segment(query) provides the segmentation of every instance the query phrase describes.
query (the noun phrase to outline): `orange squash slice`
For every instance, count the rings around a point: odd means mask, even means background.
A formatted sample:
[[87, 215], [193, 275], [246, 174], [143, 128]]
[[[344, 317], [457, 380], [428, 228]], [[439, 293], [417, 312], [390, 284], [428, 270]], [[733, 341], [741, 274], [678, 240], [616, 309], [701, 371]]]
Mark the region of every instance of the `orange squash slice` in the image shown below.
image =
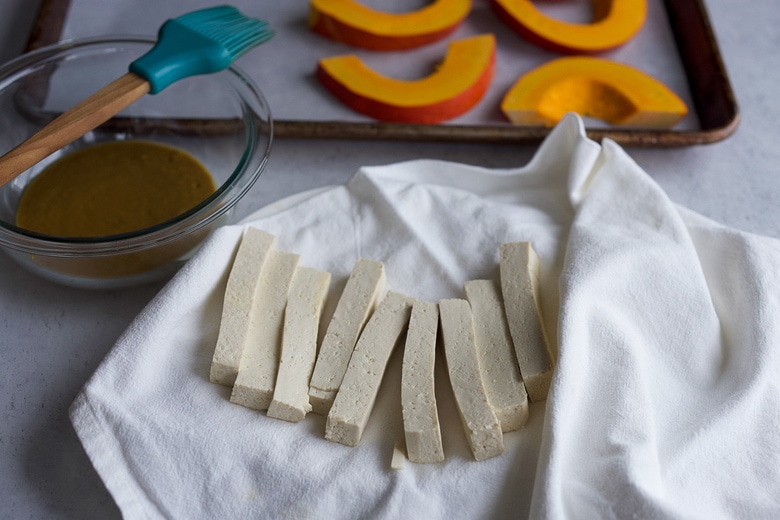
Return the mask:
[[675, 93], [658, 80], [635, 68], [610, 60], [584, 56], [559, 58], [546, 63], [524, 75], [512, 86], [503, 99], [500, 109], [512, 123], [517, 124], [553, 126], [568, 112], [575, 112], [581, 115], [600, 119], [615, 125], [635, 127], [668, 128], [680, 121], [687, 113], [687, 106]]
[[374, 10], [363, 5], [354, 0], [311, 0], [308, 24], [314, 32], [329, 38], [352, 46], [374, 50], [405, 50], [425, 45], [443, 38], [455, 30], [468, 15], [471, 8], [471, 0], [435, 0], [424, 8], [406, 13], [390, 13]]
[[485, 94], [493, 77], [496, 46], [495, 38], [491, 33], [454, 41], [449, 44], [445, 58], [433, 73], [423, 79], [411, 81], [398, 80], [381, 75], [366, 66], [362, 60], [353, 54], [321, 59], [317, 71], [317, 78], [336, 98], [355, 111], [381, 121], [415, 123], [438, 123], [461, 115], [473, 107]]
[[599, 54], [619, 47], [627, 42], [637, 34], [644, 24], [647, 14], [646, 0], [592, 0], [593, 22], [589, 24], [568, 23], [551, 17], [536, 8], [531, 0], [490, 0], [492, 8], [506, 24], [530, 42], [543, 48], [565, 54]]

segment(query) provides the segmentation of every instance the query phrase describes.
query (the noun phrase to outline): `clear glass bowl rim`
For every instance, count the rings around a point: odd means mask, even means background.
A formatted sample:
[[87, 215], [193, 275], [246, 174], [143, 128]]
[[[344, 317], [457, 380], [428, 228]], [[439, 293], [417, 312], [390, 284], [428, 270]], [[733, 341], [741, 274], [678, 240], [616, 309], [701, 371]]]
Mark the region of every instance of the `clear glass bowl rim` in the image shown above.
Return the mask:
[[[226, 71], [239, 94], [245, 121], [247, 125], [246, 145], [240, 161], [226, 181], [222, 183], [210, 197], [189, 211], [158, 225], [133, 232], [105, 237], [63, 237], [46, 235], [25, 230], [0, 219], [0, 246], [26, 253], [57, 257], [99, 257], [143, 251], [187, 236], [209, 225], [230, 210], [251, 188], [260, 176], [268, 160], [273, 140], [273, 120], [268, 102], [253, 80], [237, 67], [231, 65]], [[108, 37], [92, 37], [66, 40], [28, 52], [0, 66], [0, 83], [9, 77], [66, 51], [93, 46], [117, 44], [156, 44], [156, 39], [144, 36], [121, 35]], [[268, 138], [265, 148], [258, 145], [259, 131], [254, 114], [266, 121]], [[266, 112], [258, 115], [253, 106], [262, 107]], [[254, 103], [246, 101], [249, 96]]]

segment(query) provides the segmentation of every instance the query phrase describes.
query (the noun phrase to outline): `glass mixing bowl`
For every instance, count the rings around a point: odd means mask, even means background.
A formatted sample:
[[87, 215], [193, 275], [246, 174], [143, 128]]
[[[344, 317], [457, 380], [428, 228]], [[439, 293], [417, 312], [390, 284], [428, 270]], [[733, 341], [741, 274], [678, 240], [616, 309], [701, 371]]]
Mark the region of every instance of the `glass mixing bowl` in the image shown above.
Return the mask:
[[[37, 164], [0, 189], [0, 247], [21, 265], [50, 280], [72, 286], [92, 288], [113, 288], [135, 285], [168, 276], [183, 264], [214, 229], [229, 222], [231, 210], [255, 183], [266, 165], [272, 142], [272, 120], [267, 101], [251, 80], [238, 69], [232, 67], [222, 72], [183, 79], [156, 95], [147, 95], [98, 128]], [[15, 223], [16, 212], [24, 189], [48, 164], [71, 151], [96, 143], [131, 139], [141, 139], [177, 147], [197, 158], [212, 174], [218, 190], [188, 212], [155, 226], [119, 235], [79, 238], [45, 235], [18, 228]], [[36, 132], [60, 113], [127, 72], [129, 63], [150, 49], [156, 40], [138, 37], [113, 37], [109, 39], [85, 39], [64, 42], [28, 53], [0, 67], [0, 155], [4, 154]]]

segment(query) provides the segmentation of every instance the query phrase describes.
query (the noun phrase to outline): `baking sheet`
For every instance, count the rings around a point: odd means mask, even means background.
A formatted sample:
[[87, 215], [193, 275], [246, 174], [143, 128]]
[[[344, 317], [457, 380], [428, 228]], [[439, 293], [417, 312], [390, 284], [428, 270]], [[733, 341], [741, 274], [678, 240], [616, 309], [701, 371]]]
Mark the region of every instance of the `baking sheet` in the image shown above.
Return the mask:
[[[499, 110], [500, 99], [520, 75], [560, 55], [532, 46], [503, 24], [491, 9], [487, 1], [474, 0], [471, 14], [460, 28], [446, 39], [418, 49], [402, 52], [379, 52], [356, 49], [321, 37], [307, 29], [308, 0], [268, 1], [236, 0], [232, 2], [247, 15], [267, 19], [277, 32], [275, 38], [239, 59], [236, 65], [247, 72], [267, 97], [276, 121], [275, 137], [333, 137], [340, 138], [536, 142], [550, 131], [543, 127], [510, 125]], [[641, 130], [613, 127], [599, 121], [586, 119], [590, 137], [597, 139], [607, 136], [626, 146], [677, 146], [716, 141], [731, 135], [738, 121], [738, 110], [701, 0], [648, 0], [648, 18], [641, 32], [624, 46], [603, 56], [636, 67], [661, 80], [688, 104], [691, 113], [672, 130]], [[487, 32], [495, 33], [498, 44], [495, 79], [482, 101], [465, 115], [439, 125], [396, 124], [380, 123], [348, 109], [329, 94], [314, 77], [317, 61], [323, 57], [354, 52], [379, 73], [403, 79], [423, 78], [443, 56], [450, 41]], [[45, 0], [33, 45], [64, 39], [106, 35], [135, 34], [154, 35], [163, 20], [214, 4], [208, 0], [190, 0], [185, 8], [175, 0]], [[574, 22], [586, 22], [590, 14], [588, 0], [572, 0], [538, 4], [552, 16]], [[365, 4], [379, 9], [410, 10], [425, 4], [425, 0], [364, 0]]]

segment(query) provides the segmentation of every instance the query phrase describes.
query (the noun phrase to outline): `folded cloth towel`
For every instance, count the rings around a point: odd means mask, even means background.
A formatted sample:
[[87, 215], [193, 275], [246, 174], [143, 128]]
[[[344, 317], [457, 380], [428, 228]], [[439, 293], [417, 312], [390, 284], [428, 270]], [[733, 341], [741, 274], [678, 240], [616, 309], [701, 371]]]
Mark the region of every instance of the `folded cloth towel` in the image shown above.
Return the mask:
[[599, 145], [586, 138], [581, 119], [570, 115], [550, 134], [528, 166], [512, 170], [493, 170], [429, 160], [360, 169], [346, 185], [321, 191], [275, 212], [265, 212], [249, 223], [278, 236], [277, 248], [301, 254], [301, 264], [331, 271], [334, 280], [326, 317], [358, 256], [381, 260], [387, 267], [388, 288], [430, 301], [461, 295], [465, 280], [498, 277], [498, 249], [502, 242], [530, 240], [542, 260], [541, 283], [545, 325], [555, 342], [558, 363], [547, 402], [533, 403], [527, 427], [505, 435], [506, 453], [485, 461], [472, 460], [442, 365], [437, 366], [437, 388], [446, 462], [428, 465], [407, 463], [400, 472], [389, 469], [394, 445], [403, 438], [400, 404], [400, 356], [394, 355], [361, 444], [353, 449], [324, 440], [324, 418], [312, 414], [300, 423], [287, 423], [228, 402], [229, 389], [208, 382], [227, 274], [244, 226], [221, 228], [132, 323], [74, 401], [70, 417], [86, 451], [126, 518], [141, 518], [539, 518], [764, 518], [780, 516], [780, 272], [780, 242], [723, 227], [672, 203], [663, 192], [613, 141]]

